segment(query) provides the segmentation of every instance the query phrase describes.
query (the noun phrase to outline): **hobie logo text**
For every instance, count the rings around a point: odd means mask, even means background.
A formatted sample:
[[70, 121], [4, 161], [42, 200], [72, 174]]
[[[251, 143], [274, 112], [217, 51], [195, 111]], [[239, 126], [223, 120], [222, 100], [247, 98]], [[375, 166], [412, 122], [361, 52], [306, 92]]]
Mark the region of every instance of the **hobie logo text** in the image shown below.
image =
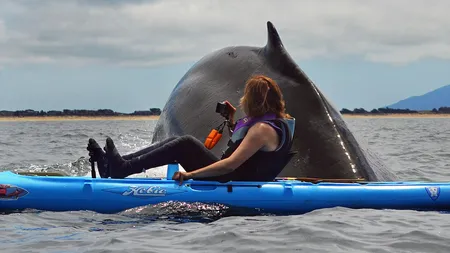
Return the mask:
[[162, 187], [157, 187], [153, 186], [149, 187], [142, 187], [130, 186], [128, 190], [122, 193], [124, 194], [121, 195], [128, 196], [165, 196], [166, 194], [166, 190], [161, 188]]

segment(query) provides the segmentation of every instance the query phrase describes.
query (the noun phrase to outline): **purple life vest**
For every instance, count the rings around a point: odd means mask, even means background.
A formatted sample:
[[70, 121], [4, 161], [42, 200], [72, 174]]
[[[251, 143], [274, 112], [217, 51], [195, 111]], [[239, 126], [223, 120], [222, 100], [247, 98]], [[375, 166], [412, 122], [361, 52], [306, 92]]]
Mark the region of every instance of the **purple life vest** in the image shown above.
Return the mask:
[[237, 120], [233, 133], [238, 132], [240, 128], [246, 127], [250, 128], [250, 127], [259, 122], [262, 122], [270, 124], [273, 127], [281, 131], [281, 129], [272, 122], [269, 120], [274, 120], [276, 119], [276, 115], [273, 113], [269, 113], [259, 117], [245, 117], [241, 119]]

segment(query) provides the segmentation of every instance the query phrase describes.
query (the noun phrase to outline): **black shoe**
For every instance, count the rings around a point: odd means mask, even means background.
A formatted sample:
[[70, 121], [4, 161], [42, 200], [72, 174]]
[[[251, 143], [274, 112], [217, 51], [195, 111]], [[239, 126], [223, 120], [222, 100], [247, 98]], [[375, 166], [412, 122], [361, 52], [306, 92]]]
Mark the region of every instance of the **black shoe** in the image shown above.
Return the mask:
[[106, 178], [110, 176], [107, 157], [105, 152], [103, 151], [99, 145], [94, 139], [90, 138], [88, 142], [87, 150], [89, 151], [89, 155], [94, 162], [97, 162], [97, 165], [99, 173], [102, 178]]
[[106, 140], [106, 144], [105, 149], [109, 164], [111, 178], [124, 178], [127, 176], [133, 174], [128, 172], [132, 171], [131, 170], [131, 165], [130, 161], [123, 159], [119, 153], [113, 141], [109, 136]]

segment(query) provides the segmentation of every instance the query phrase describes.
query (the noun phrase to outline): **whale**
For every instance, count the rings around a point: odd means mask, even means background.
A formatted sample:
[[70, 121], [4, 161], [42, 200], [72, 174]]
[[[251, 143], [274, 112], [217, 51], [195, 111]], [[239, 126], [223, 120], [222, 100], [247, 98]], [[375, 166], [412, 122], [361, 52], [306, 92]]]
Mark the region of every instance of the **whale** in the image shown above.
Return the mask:
[[[293, 60], [284, 46], [278, 32], [272, 22], [267, 21], [267, 43], [263, 46], [228, 46], [209, 53], [194, 63], [174, 87], [167, 100], [156, 123], [151, 141], [154, 143], [173, 136], [191, 135], [203, 142], [211, 130], [223, 122], [223, 118], [214, 111], [218, 102], [227, 100], [237, 108], [235, 119], [246, 116], [239, 107], [239, 99], [242, 97], [246, 81], [252, 76], [261, 74], [269, 77], [276, 81], [279, 85], [286, 103], [286, 112], [295, 118], [295, 128], [292, 149], [295, 153], [278, 176], [279, 177], [362, 180], [371, 181], [390, 181], [395, 180], [395, 175], [389, 171], [376, 155], [359, 141], [349, 128], [339, 111], [332, 104], [318, 87]], [[228, 137], [228, 131], [224, 131], [222, 138], [212, 150], [219, 158], [227, 147]]]

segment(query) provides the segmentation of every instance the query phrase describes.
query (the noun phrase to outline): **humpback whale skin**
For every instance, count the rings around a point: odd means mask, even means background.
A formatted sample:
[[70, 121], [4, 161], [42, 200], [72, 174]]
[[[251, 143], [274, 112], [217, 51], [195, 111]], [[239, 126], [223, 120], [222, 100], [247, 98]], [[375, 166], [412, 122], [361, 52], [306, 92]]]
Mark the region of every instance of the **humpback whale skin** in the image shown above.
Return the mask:
[[[220, 49], [203, 57], [190, 68], [173, 89], [162, 111], [154, 131], [152, 142], [156, 142], [169, 137], [190, 134], [204, 142], [211, 129], [220, 124], [224, 119], [215, 112], [217, 102], [227, 100], [237, 107], [235, 119], [245, 116], [238, 106], [240, 98], [243, 94], [245, 83], [252, 75], [263, 74], [275, 80], [281, 88], [286, 104], [286, 111], [296, 119], [294, 139], [292, 149], [298, 152], [279, 175], [279, 177], [308, 177], [328, 179], [364, 179], [370, 181], [392, 181], [396, 177], [390, 172], [366, 150], [362, 147], [353, 134], [348, 128], [339, 111], [335, 109], [322, 93], [292, 59], [284, 47], [279, 35], [273, 24], [269, 20], [267, 24], [268, 34], [267, 44], [263, 47], [241, 46], [233, 46]], [[212, 151], [219, 157], [225, 149], [228, 141], [228, 133], [224, 130], [224, 136]]]

